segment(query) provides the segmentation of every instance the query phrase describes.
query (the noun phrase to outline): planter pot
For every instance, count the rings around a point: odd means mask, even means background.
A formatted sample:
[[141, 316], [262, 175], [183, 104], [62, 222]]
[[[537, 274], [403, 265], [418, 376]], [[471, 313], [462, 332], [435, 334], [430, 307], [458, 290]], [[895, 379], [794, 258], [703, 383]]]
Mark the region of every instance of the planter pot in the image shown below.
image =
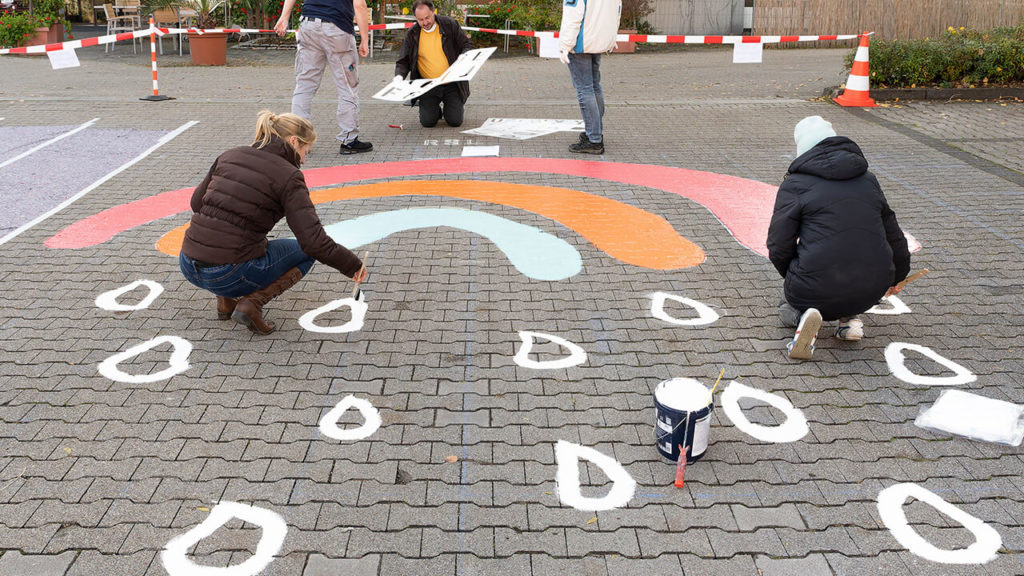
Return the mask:
[[[620, 42], [616, 44], [616, 48], [612, 50], [612, 53], [634, 53], [636, 49], [636, 45], [635, 42]], [[619, 30], [618, 33], [621, 34], [636, 34], [638, 30]]]
[[226, 53], [227, 33], [207, 33], [203, 34], [189, 33], [188, 36], [192, 61], [194, 65], [212, 66], [221, 66], [226, 64]]
[[51, 44], [63, 42], [64, 38], [64, 28], [63, 24], [54, 24], [48, 27], [44, 27], [36, 28], [34, 36], [24, 45], [28, 46]]
[[65, 29], [63, 23], [58, 23], [50, 26], [48, 32], [47, 39], [49, 44], [60, 43], [64, 41], [65, 33]]

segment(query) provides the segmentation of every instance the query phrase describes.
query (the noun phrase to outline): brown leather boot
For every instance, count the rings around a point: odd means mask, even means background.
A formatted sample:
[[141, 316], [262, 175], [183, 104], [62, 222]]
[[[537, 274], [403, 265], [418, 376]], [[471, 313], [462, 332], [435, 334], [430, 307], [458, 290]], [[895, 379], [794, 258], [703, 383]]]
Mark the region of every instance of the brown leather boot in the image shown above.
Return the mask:
[[304, 276], [298, 268], [292, 268], [265, 288], [239, 299], [231, 316], [234, 321], [245, 326], [255, 334], [264, 335], [269, 334], [274, 331], [274, 325], [264, 321], [262, 314], [262, 307], [274, 298], [278, 296], [296, 284]]
[[238, 299], [217, 296], [217, 312], [219, 320], [226, 320], [230, 318], [237, 304]]

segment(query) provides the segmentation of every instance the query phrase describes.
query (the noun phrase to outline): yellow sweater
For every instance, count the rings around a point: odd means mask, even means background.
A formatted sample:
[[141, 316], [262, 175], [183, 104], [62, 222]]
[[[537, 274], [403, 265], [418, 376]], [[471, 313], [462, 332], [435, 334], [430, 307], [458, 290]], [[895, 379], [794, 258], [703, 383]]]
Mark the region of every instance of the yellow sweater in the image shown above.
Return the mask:
[[417, 66], [420, 77], [430, 79], [439, 77], [450, 67], [442, 48], [442, 41], [439, 27], [435, 24], [433, 31], [429, 32], [421, 29], [420, 33], [417, 60]]

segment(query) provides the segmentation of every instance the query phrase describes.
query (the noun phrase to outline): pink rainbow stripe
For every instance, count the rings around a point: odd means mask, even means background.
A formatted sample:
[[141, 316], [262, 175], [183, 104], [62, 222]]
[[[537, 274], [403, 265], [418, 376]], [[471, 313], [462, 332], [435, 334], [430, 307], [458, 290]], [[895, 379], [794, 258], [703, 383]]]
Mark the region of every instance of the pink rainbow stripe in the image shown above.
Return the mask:
[[[768, 184], [737, 177], [672, 167], [562, 159], [515, 158], [456, 158], [445, 159], [352, 165], [305, 170], [307, 186], [315, 188], [357, 181], [437, 174], [456, 174], [498, 172], [520, 172], [571, 175], [663, 190], [693, 200], [710, 210], [742, 245], [759, 254], [767, 257], [766, 236], [777, 188]], [[76, 249], [97, 245], [122, 232], [158, 219], [188, 211], [192, 189], [186, 188], [167, 192], [109, 209], [74, 223], [45, 241], [47, 247], [57, 249]]]

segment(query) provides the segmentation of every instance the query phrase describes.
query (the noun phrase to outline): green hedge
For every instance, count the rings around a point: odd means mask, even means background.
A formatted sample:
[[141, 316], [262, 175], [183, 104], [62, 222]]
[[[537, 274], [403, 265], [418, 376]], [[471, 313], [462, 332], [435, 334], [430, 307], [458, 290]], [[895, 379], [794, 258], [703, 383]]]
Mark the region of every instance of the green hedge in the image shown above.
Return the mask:
[[[870, 45], [870, 75], [872, 87], [910, 87], [930, 85], [949, 87], [960, 85], [1004, 84], [1024, 82], [1024, 24], [1014, 28], [998, 28], [982, 31], [949, 28], [941, 37], [910, 40], [872, 41]], [[851, 66], [856, 51], [846, 57], [847, 67]]]

